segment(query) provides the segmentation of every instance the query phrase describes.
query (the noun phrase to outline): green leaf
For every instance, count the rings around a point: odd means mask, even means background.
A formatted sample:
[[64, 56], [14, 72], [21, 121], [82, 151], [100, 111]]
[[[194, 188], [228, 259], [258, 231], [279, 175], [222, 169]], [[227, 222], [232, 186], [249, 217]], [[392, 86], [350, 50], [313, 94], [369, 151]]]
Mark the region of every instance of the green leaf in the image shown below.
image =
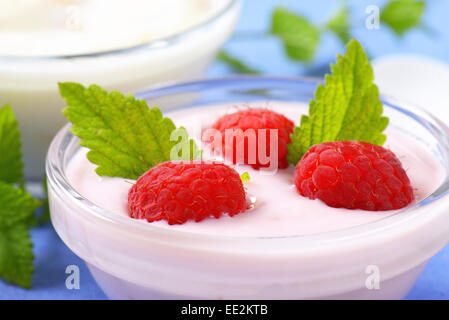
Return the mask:
[[40, 205], [40, 202], [33, 198], [27, 193], [23, 189], [14, 187], [12, 184], [8, 184], [4, 182], [0, 182], [0, 227], [9, 227], [15, 224], [20, 223], [28, 219], [33, 216], [33, 211], [37, 209]]
[[350, 14], [349, 10], [346, 6], [342, 6], [331, 18], [326, 24], [326, 28], [336, 34], [341, 41], [345, 44], [349, 42], [351, 38], [350, 33]]
[[[23, 167], [21, 149], [20, 134], [17, 121], [10, 106], [7, 105], [0, 109], [0, 276], [7, 281], [18, 285], [27, 288], [31, 287], [31, 278], [33, 271], [33, 258], [32, 245], [28, 229], [29, 225], [33, 223], [34, 219], [33, 211], [39, 207], [40, 203], [24, 191]], [[19, 184], [20, 188], [16, 187], [15, 184]]]
[[[80, 84], [74, 83], [59, 83], [60, 94], [65, 100], [68, 106], [63, 110], [64, 114], [73, 125], [70, 132], [81, 139], [80, 144], [90, 150], [87, 155], [89, 161], [99, 166], [96, 170], [97, 174], [101, 176], [121, 177], [128, 179], [136, 179], [154, 165], [167, 161], [177, 159], [196, 159], [200, 154], [194, 141], [188, 138], [187, 131], [182, 127], [177, 129], [172, 121], [168, 118], [163, 118], [161, 111], [156, 106], [150, 109], [144, 100], [136, 100], [130, 93], [126, 96], [119, 92], [115, 91], [108, 92], [95, 84], [86, 88]], [[172, 150], [186, 150], [186, 152], [173, 153]]]
[[325, 85], [319, 85], [315, 93], [315, 100], [310, 101], [309, 115], [301, 118], [300, 127], [295, 127], [291, 142], [288, 146], [288, 159], [290, 163], [296, 164], [311, 146], [323, 142], [343, 140], [356, 140], [381, 145], [385, 142], [386, 136], [382, 133], [388, 124], [388, 118], [382, 116], [383, 109], [377, 86], [373, 82], [373, 71], [368, 59], [359, 42], [353, 39], [348, 45], [344, 56], [338, 54], [336, 65], [331, 65], [331, 75], [325, 75]]
[[274, 10], [272, 17], [271, 33], [279, 37], [283, 41], [286, 52], [290, 58], [301, 61], [309, 61], [314, 57], [317, 47], [319, 41], [320, 31], [305, 18], [281, 7], [279, 7]]
[[425, 9], [425, 1], [405, 0], [395, 0], [390, 2], [382, 8], [380, 15], [380, 22], [385, 24], [389, 26], [397, 35], [401, 36], [410, 29], [421, 25], [421, 21], [423, 13]]
[[218, 60], [225, 63], [234, 70], [242, 74], [260, 74], [260, 72], [250, 67], [243, 62], [237, 58], [222, 50], [223, 51], [220, 51], [217, 57]]
[[26, 288], [31, 288], [31, 278], [34, 270], [33, 265], [33, 260], [34, 256], [32, 250], [32, 245], [28, 228], [24, 222], [7, 227], [0, 227], [0, 276], [9, 282]]
[[21, 184], [23, 181], [23, 164], [21, 159], [22, 155], [21, 151], [20, 132], [18, 128], [18, 123], [14, 116], [13, 110], [8, 104], [0, 109], [0, 181], [11, 183], [17, 183]]

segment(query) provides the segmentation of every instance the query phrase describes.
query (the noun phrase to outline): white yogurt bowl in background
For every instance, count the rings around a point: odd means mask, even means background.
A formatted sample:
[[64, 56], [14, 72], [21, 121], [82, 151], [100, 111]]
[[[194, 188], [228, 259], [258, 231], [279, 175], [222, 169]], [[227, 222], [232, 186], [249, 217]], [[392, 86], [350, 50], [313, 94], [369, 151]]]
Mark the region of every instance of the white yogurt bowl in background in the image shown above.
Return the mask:
[[27, 179], [40, 179], [43, 175], [45, 153], [52, 138], [59, 128], [66, 122], [61, 113], [63, 102], [59, 95], [57, 82], [72, 81], [86, 84], [98, 84], [106, 88], [128, 92], [201, 77], [214, 58], [220, 47], [232, 33], [240, 11], [240, 0], [133, 0], [129, 1], [93, 0], [62, 1], [50, 0], [2, 0], [0, 10], [0, 106], [7, 103], [12, 106], [20, 124], [26, 173]]
[[[449, 178], [448, 174], [449, 152], [449, 129], [437, 119], [422, 110], [393, 101], [384, 101], [384, 115], [390, 118], [390, 126], [406, 135], [421, 148], [433, 156], [442, 168], [440, 182], [429, 196], [392, 215], [388, 215], [376, 221], [332, 231], [284, 236], [228, 236], [190, 232], [135, 220], [100, 207], [83, 196], [75, 189], [67, 175], [68, 164], [80, 149], [77, 138], [70, 134], [68, 126], [64, 127], [53, 140], [48, 153], [46, 166], [52, 223], [60, 237], [71, 250], [85, 261], [97, 282], [109, 298], [124, 299], [164, 299], [168, 298], [211, 299], [309, 299], [313, 298], [344, 299], [399, 299], [404, 297], [416, 281], [429, 259], [449, 242]], [[195, 107], [224, 103], [274, 101], [305, 103], [312, 99], [318, 82], [313, 80], [260, 77], [237, 77], [182, 84], [144, 92], [137, 95], [150, 103], [173, 96], [196, 95], [196, 102], [178, 100], [178, 108], [191, 108], [192, 113], [199, 111]], [[379, 288], [373, 277], [379, 276]], [[277, 199], [264, 199], [271, 202]]]

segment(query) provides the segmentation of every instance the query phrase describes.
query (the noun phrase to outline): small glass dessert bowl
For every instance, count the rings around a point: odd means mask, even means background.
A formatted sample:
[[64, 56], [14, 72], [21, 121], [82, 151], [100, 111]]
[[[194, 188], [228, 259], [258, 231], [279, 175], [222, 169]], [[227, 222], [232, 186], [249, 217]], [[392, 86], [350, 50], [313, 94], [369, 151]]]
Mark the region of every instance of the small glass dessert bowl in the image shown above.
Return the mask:
[[0, 105], [10, 104], [20, 124], [26, 176], [27, 180], [41, 181], [46, 153], [51, 140], [56, 133], [66, 122], [60, 111], [63, 103], [58, 91], [58, 81], [73, 81], [87, 84], [98, 83], [106, 88], [127, 92], [134, 90], [138, 91], [201, 78], [209, 66], [213, 62], [220, 47], [231, 36], [238, 19], [241, 5], [239, 0], [177, 1], [105, 1], [26, 1], [20, 4], [9, 1], [1, 7], [0, 18]]
[[[404, 297], [414, 284], [429, 259], [449, 242], [449, 180], [448, 173], [449, 149], [449, 129], [436, 118], [421, 109], [383, 98], [384, 114], [391, 120], [386, 133], [394, 138], [385, 145], [402, 146], [408, 155], [416, 155], [422, 165], [410, 169], [412, 184], [419, 191], [421, 184], [431, 184], [429, 192], [416, 197], [416, 201], [406, 208], [392, 212], [364, 212], [326, 207], [322, 211], [320, 201], [303, 198], [292, 188], [292, 196], [301, 199], [303, 205], [286, 207], [284, 202], [278, 218], [264, 222], [268, 215], [257, 215], [258, 210], [268, 203], [274, 204], [273, 209], [281, 205], [277, 196], [272, 189], [266, 199], [256, 198], [256, 209], [236, 216], [191, 223], [189, 227], [164, 225], [134, 219], [110, 210], [92, 199], [95, 193], [106, 194], [105, 203], [114, 201], [116, 195], [111, 193], [108, 200], [108, 189], [100, 190], [97, 184], [92, 185], [92, 198], [79, 190], [68, 170], [80, 150], [79, 140], [70, 133], [68, 124], [56, 135], [48, 151], [46, 167], [51, 216], [52, 223], [60, 237], [71, 250], [85, 261], [94, 277], [107, 296], [114, 299], [397, 299]], [[166, 100], [180, 108], [165, 114], [178, 122], [189, 115], [192, 121], [200, 121], [215, 110], [222, 113], [227, 107], [238, 104], [259, 105], [263, 102], [282, 114], [282, 105], [289, 105], [291, 110], [306, 113], [304, 106], [311, 98], [319, 81], [299, 78], [237, 77], [188, 83], [144, 92], [136, 95], [152, 105]], [[257, 185], [259, 177], [250, 171], [251, 183]], [[426, 162], [435, 162], [435, 171], [426, 166]], [[231, 233], [225, 224], [232, 220], [233, 225]], [[102, 183], [103, 178], [97, 177], [91, 183]], [[282, 180], [291, 187], [294, 183], [287, 178]], [[218, 228], [203, 231], [213, 225]], [[295, 219], [291, 221], [276, 221], [283, 219]], [[126, 194], [122, 204], [126, 205]], [[259, 189], [271, 187], [263, 185]]]

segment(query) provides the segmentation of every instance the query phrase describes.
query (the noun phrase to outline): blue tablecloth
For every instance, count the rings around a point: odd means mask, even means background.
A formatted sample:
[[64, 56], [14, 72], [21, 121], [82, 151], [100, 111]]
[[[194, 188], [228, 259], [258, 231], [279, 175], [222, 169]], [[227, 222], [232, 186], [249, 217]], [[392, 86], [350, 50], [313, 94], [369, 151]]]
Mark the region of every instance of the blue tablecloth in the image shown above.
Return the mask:
[[[35, 256], [35, 270], [32, 289], [26, 290], [0, 281], [0, 299], [107, 299], [89, 273], [84, 263], [63, 244], [49, 223], [32, 230]], [[429, 34], [419, 30], [412, 31], [402, 39], [398, 39], [385, 27], [375, 31], [364, 29], [365, 7], [370, 4], [381, 4], [385, 1], [369, 1], [349, 1], [353, 14], [354, 35], [362, 42], [372, 57], [401, 52], [412, 52], [431, 56], [449, 62], [449, 21], [446, 16], [449, 11], [449, 1], [427, 1], [428, 7], [425, 16], [425, 24], [433, 33]], [[334, 60], [336, 52], [343, 52], [345, 48], [331, 35], [324, 35], [316, 59], [313, 64], [306, 66], [287, 60], [278, 41], [272, 38], [263, 38], [252, 40], [231, 40], [226, 45], [227, 50], [246, 61], [255, 68], [269, 74], [292, 75], [322, 75], [327, 69], [328, 63]], [[339, 1], [328, 0], [304, 1], [290, 0], [286, 1], [266, 0], [261, 1], [245, 0], [241, 19], [238, 26], [238, 31], [259, 31], [268, 29], [271, 10], [277, 3], [304, 13], [314, 21], [322, 22], [338, 7]], [[417, 283], [408, 296], [409, 299], [449, 299], [449, 245], [432, 259]], [[65, 271], [68, 264], [80, 267], [80, 290], [67, 290], [65, 284], [67, 275]], [[216, 62], [209, 70], [208, 76], [221, 76], [230, 72], [226, 66]]]

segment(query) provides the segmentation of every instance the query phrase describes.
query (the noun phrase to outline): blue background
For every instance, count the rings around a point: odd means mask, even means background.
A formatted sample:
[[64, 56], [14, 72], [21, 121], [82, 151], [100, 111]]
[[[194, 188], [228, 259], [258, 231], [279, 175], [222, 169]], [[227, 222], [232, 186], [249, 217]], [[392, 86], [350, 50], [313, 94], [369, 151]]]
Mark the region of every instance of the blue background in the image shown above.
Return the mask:
[[[317, 24], [324, 23], [340, 4], [338, 0], [319, 0], [309, 1], [287, 0], [283, 1], [267, 0], [245, 0], [241, 18], [237, 28], [237, 33], [255, 32], [260, 35], [253, 39], [232, 39], [224, 46], [229, 52], [245, 61], [253, 67], [267, 74], [286, 75], [309, 75], [320, 76], [326, 71], [329, 63], [334, 60], [336, 53], [345, 51], [343, 46], [332, 34], [323, 34], [315, 61], [305, 66], [287, 59], [278, 40], [274, 38], [261, 36], [261, 32], [269, 28], [270, 15], [274, 6], [282, 5], [305, 15]], [[93, 280], [84, 263], [65, 246], [56, 234], [51, 225], [47, 224], [32, 230], [35, 256], [35, 270], [32, 289], [28, 290], [4, 283], [0, 279], [0, 299], [107, 299]], [[352, 11], [353, 35], [360, 40], [372, 58], [395, 53], [416, 53], [426, 55], [449, 62], [449, 20], [447, 16], [449, 9], [449, 1], [439, 0], [428, 0], [424, 19], [424, 23], [430, 32], [426, 32], [420, 29], [411, 31], [402, 38], [397, 37], [384, 25], [378, 30], [368, 30], [363, 26], [366, 16], [365, 9], [367, 5], [376, 4], [381, 6], [385, 1], [367, 1], [348, 1]], [[432, 259], [415, 286], [409, 294], [407, 299], [449, 299], [449, 245]], [[65, 286], [66, 277], [65, 270], [68, 265], [77, 265], [80, 269], [81, 281], [79, 290], [68, 290]], [[232, 72], [224, 64], [217, 62], [209, 69], [208, 76], [221, 76]]]

